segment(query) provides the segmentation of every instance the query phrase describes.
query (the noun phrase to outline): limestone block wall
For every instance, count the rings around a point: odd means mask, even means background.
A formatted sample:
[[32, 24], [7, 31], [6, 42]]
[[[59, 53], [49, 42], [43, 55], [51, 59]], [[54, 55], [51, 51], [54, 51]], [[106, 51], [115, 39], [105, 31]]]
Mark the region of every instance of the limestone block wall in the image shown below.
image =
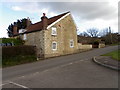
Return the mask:
[[101, 48], [105, 47], [105, 44], [104, 43], [100, 43], [99, 46], [99, 48]]
[[[77, 40], [77, 36], [76, 27], [70, 14], [69, 16], [65, 17], [65, 18], [58, 22], [53, 26], [47, 30], [45, 30], [44, 36], [45, 44], [44, 42], [45, 48], [45, 57], [50, 57], [62, 55], [73, 53], [77, 51], [78, 49]], [[57, 42], [57, 50], [52, 50], [52, 43], [53, 41]], [[55, 27], [57, 30], [57, 35], [53, 36], [52, 34], [51, 36], [52, 31], [52, 27]], [[73, 40], [74, 42], [74, 47], [72, 48], [70, 48], [70, 40]]]
[[[44, 57], [44, 33], [43, 35], [44, 31], [37, 31], [39, 32], [34, 32], [26, 34], [25, 46], [26, 45], [31, 45], [36, 46], [37, 52], [37, 56], [40, 57]], [[22, 35], [22, 39], [24, 36], [25, 35]]]
[[92, 49], [92, 45], [91, 44], [85, 45], [80, 44], [82, 43], [78, 43], [78, 49], [86, 50], [87, 49]]
[[[78, 52], [77, 34], [76, 27], [76, 26], [73, 20], [71, 15], [69, 15], [67, 16], [55, 24], [53, 24], [55, 25], [46, 30], [43, 30], [39, 31], [26, 34], [25, 46], [26, 45], [31, 45], [36, 46], [37, 52], [37, 56], [40, 57], [44, 57], [44, 58], [57, 56], [62, 55], [69, 54], [73, 53]], [[55, 27], [57, 30], [57, 35], [54, 36], [50, 33], [52, 33], [52, 27]], [[52, 44], [53, 42], [57, 42], [57, 50], [52, 50]], [[70, 40], [73, 40], [74, 46], [75, 47], [70, 47]], [[23, 40], [24, 35], [20, 36], [22, 37]]]

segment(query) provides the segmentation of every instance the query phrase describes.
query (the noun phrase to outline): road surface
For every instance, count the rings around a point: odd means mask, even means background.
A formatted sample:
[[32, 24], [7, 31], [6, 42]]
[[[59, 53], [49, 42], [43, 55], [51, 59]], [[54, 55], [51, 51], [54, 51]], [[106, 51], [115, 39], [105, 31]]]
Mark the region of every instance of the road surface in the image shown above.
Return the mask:
[[5, 68], [2, 71], [2, 77], [3, 81], [1, 85], [3, 88], [25, 88], [33, 90], [31, 89], [34, 88], [118, 88], [118, 72], [104, 67], [98, 65], [92, 62], [91, 58], [95, 56], [98, 56], [118, 49], [118, 46], [111, 46], [107, 47], [98, 49], [94, 49], [89, 51], [76, 54], [58, 57], [47, 59], [42, 61], [38, 61], [33, 63], [25, 64], [11, 67]]

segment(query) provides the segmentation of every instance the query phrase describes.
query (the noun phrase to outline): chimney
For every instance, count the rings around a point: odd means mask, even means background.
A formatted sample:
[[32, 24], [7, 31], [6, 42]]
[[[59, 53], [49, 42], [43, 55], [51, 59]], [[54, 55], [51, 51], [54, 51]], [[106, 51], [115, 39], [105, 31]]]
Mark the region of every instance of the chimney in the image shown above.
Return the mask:
[[13, 27], [13, 35], [16, 35], [18, 33], [17, 30], [17, 26], [16, 23]]
[[27, 27], [31, 25], [31, 21], [29, 17], [27, 17]]
[[43, 16], [41, 18], [42, 23], [43, 27], [42, 25], [43, 30], [46, 30], [48, 25], [48, 19], [45, 15], [45, 13], [43, 13]]

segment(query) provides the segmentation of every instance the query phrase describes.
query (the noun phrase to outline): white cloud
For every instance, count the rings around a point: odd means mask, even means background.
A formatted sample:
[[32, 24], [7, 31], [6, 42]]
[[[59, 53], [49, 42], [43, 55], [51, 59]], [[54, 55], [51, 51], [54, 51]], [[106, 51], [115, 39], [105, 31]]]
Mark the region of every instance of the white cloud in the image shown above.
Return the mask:
[[[95, 27], [101, 29], [106, 27], [111, 26], [111, 28], [115, 30], [116, 33], [118, 30], [118, 0], [100, 0], [76, 0], [76, 4], [74, 1], [75, 0], [71, 0], [67, 2], [61, 2], [57, 3], [53, 2], [54, 3], [49, 2], [43, 3], [45, 2], [40, 2], [39, 0], [35, 1], [31, 0], [28, 2], [25, 0], [19, 1], [19, 3], [15, 2], [15, 0], [14, 0], [14, 4], [12, 3], [10, 3], [11, 7], [12, 10], [17, 11], [22, 11], [30, 13], [36, 14], [41, 17], [42, 13], [46, 13], [47, 16], [50, 17], [54, 16], [67, 11], [71, 11], [72, 15], [74, 16], [75, 22], [76, 22], [78, 27], [80, 31], [80, 32], [85, 30], [89, 28]], [[71, 1], [72, 1], [72, 3], [68, 3]], [[61, 1], [63, 0], [58, 0]]]
[[113, 1], [111, 0], [1, 0], [1, 2], [29, 2], [27, 1], [32, 2], [100, 2]]
[[18, 6], [13, 6], [12, 9], [16, 11], [21, 11], [23, 9]]
[[[66, 12], [67, 11], [71, 11], [71, 12], [75, 18], [74, 17], [76, 24], [77, 22], [77, 25], [80, 29], [81, 31], [86, 29], [92, 27], [100, 28], [101, 30], [102, 26], [104, 28], [109, 26], [114, 27], [112, 28], [116, 31], [114, 32], [118, 31], [117, 27], [118, 27], [117, 23], [118, 11], [118, 0], [114, 1], [110, 0], [105, 0], [109, 2], [97, 2], [97, 0], [93, 1], [95, 2], [71, 2], [73, 3], [68, 2], [64, 3], [66, 2], [52, 2], [54, 3], [48, 2], [33, 2], [25, 3], [27, 2], [22, 2], [21, 5], [15, 7], [14, 9], [17, 10], [22, 10], [29, 13], [37, 13], [40, 17], [42, 14], [43, 13], [47, 13], [45, 14], [49, 17], [51, 17], [60, 13]], [[84, 0], [87, 1], [89, 0]], [[82, 27], [82, 30], [81, 29]]]
[[4, 29], [7, 28], [5, 26], [1, 26], [0, 29], [0, 38], [4, 37], [8, 37], [7, 32], [8, 31]]
[[[79, 32], [82, 32], [88, 30], [86, 29], [95, 28], [99, 28], [97, 29], [101, 30], [105, 28], [108, 28], [110, 26], [112, 30], [114, 30], [115, 33], [118, 29], [119, 28], [115, 26], [118, 26], [116, 24], [114, 25], [113, 23], [117, 23], [117, 21], [109, 20], [111, 21], [109, 21], [98, 19], [95, 20], [91, 21], [86, 21], [82, 23], [78, 24], [80, 25], [79, 28]], [[87, 26], [86, 27], [86, 25], [87, 25]]]

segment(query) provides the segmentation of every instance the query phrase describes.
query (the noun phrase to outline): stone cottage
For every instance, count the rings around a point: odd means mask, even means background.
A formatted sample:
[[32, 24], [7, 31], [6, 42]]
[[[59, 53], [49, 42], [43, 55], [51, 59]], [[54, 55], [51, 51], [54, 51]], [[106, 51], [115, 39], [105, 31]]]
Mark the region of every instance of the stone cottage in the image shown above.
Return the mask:
[[31, 45], [36, 46], [37, 50], [37, 56], [40, 58], [44, 58], [58, 56], [62, 55], [69, 54], [77, 52], [78, 48], [77, 39], [77, 31], [76, 26], [70, 12], [67, 12], [62, 14], [49, 18], [48, 19], [44, 12], [42, 18], [41, 16], [41, 21], [34, 24], [31, 24], [31, 22], [29, 18], [28, 17], [27, 25], [26, 29], [21, 29], [17, 31], [17, 26], [14, 26], [14, 31], [13, 29], [14, 37], [21, 37], [24, 41], [25, 39], [25, 45]]

